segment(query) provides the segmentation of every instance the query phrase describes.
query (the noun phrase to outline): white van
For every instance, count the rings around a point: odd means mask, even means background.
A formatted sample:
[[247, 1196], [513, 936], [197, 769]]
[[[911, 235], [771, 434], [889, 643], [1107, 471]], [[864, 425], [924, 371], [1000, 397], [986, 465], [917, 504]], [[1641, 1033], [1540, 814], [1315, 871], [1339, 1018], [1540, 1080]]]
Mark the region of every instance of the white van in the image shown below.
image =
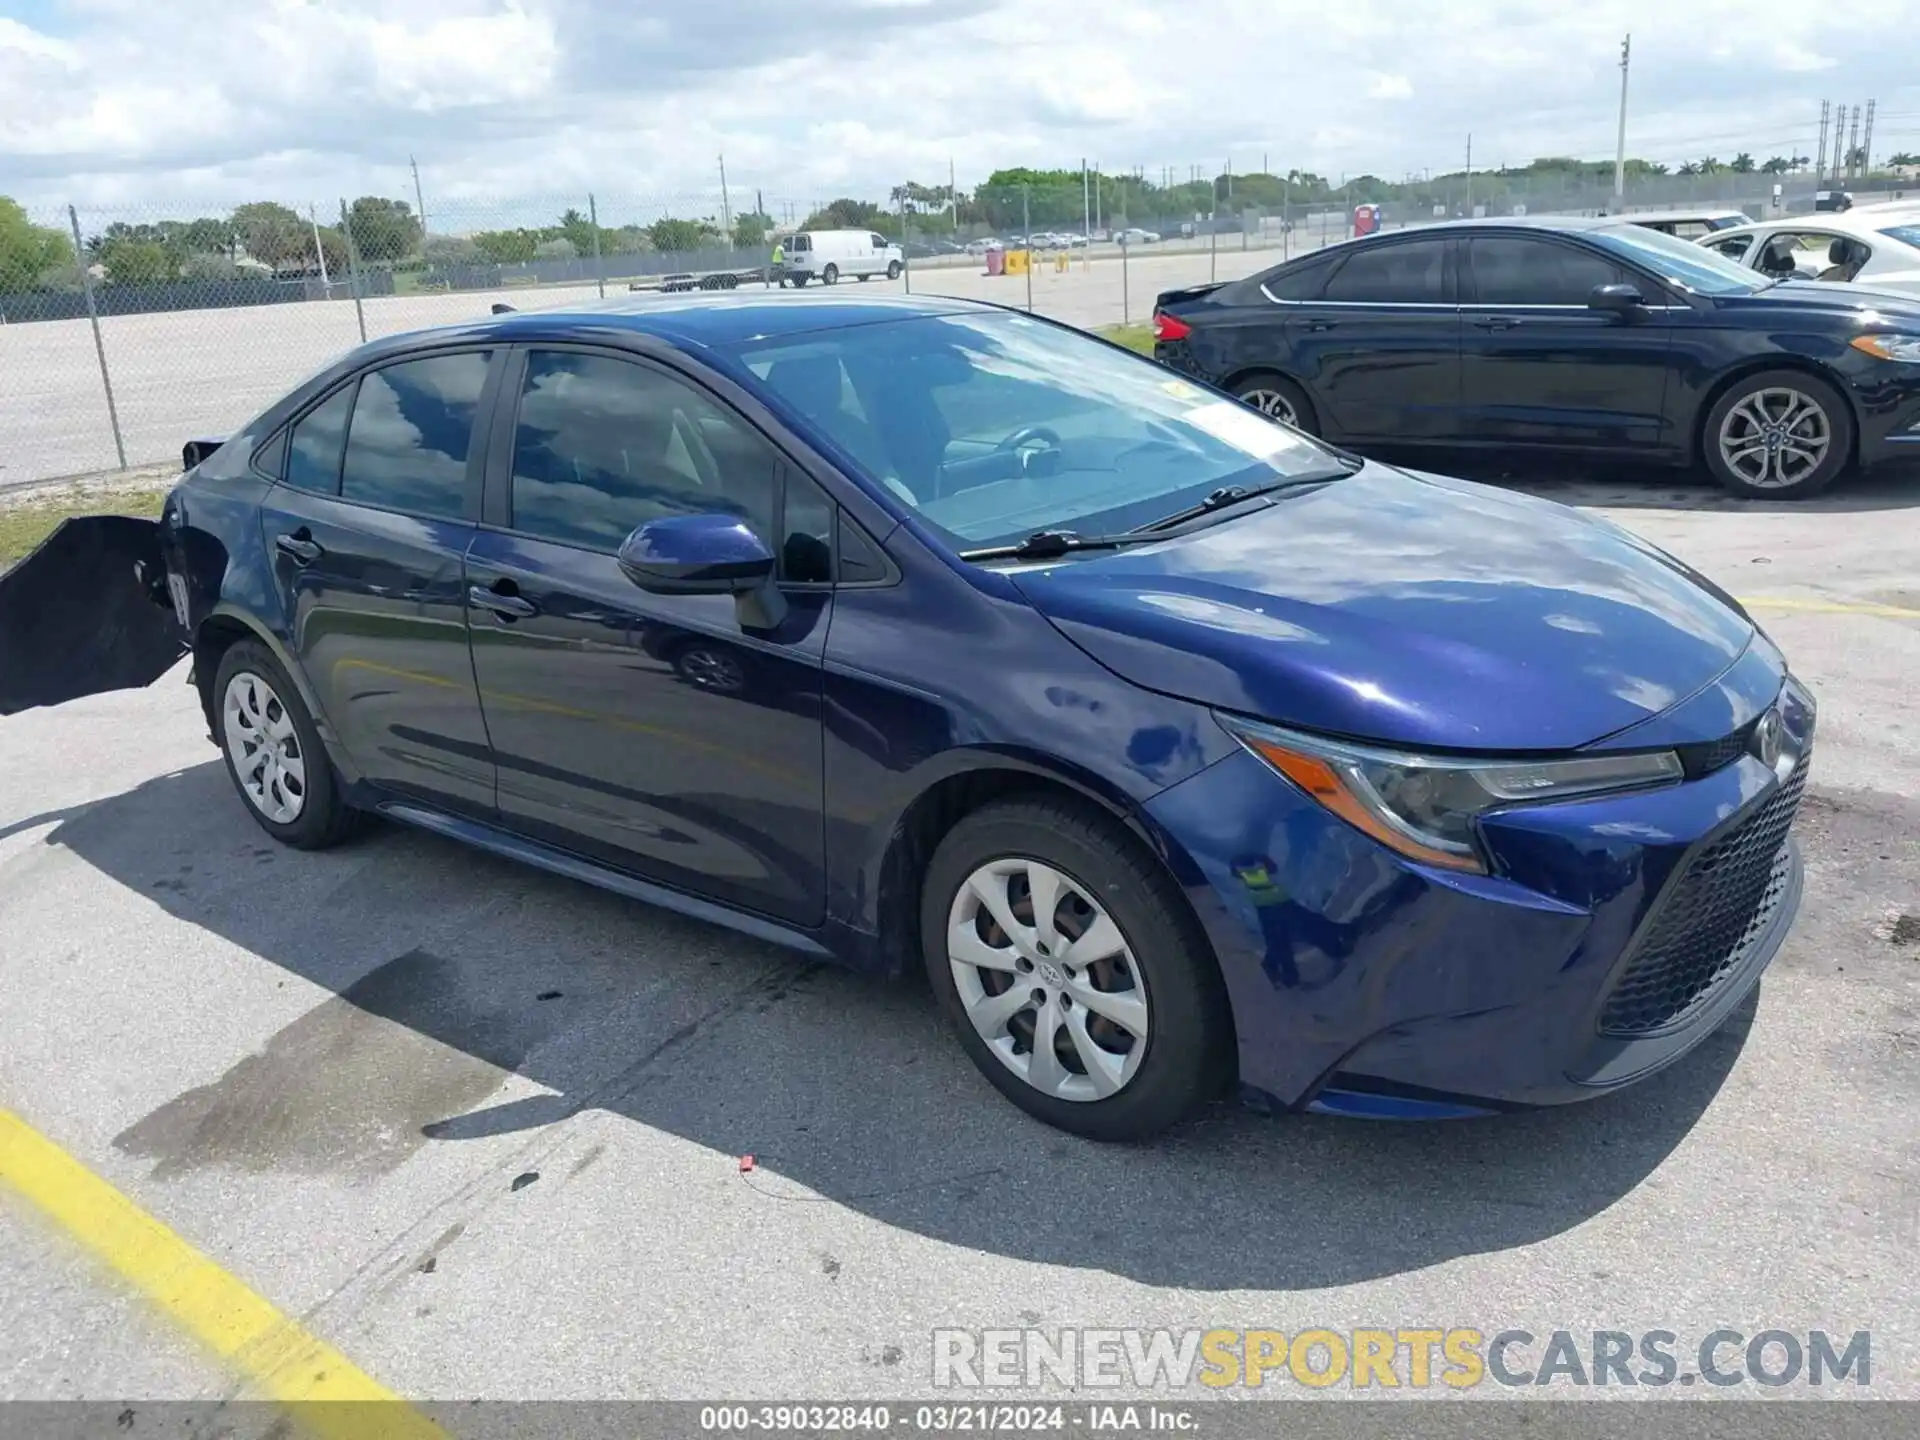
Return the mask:
[[864, 281], [877, 274], [896, 280], [904, 268], [903, 250], [876, 232], [852, 230], [801, 231], [785, 242], [784, 273], [797, 287], [816, 277], [821, 283], [832, 285], [845, 275]]

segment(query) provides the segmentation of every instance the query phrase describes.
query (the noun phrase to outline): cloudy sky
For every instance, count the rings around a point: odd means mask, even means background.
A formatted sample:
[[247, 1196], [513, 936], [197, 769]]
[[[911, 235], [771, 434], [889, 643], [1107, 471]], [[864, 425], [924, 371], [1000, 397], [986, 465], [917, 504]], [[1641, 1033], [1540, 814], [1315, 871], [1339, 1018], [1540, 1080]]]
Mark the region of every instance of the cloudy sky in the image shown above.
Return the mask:
[[1477, 167], [1561, 152], [1602, 159], [1613, 153], [1621, 33], [1634, 32], [1629, 152], [1675, 163], [1707, 153], [1813, 153], [1821, 100], [1878, 102], [1875, 154], [1920, 148], [1920, 0], [1853, 0], [1841, 7], [1786, 0], [1320, 0], [0, 0], [0, 190], [39, 208], [59, 202], [185, 210], [268, 196], [299, 204], [366, 192], [409, 195], [408, 155], [418, 156], [429, 212], [483, 224], [495, 199], [599, 192], [603, 214], [717, 196], [722, 153], [736, 200], [758, 188], [772, 209], [848, 193], [878, 199], [897, 178], [944, 181], [950, 160], [963, 187], [1001, 164], [1076, 165], [1082, 155], [1111, 169], [1234, 165], [1389, 175], [1458, 169], [1471, 131]]

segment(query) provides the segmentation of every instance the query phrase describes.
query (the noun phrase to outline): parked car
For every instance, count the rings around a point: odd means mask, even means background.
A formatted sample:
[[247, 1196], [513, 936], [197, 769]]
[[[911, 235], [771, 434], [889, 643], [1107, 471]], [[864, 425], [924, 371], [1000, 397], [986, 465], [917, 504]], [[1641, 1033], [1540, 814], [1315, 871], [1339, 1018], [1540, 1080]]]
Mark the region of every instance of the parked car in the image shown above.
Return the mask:
[[1149, 244], [1158, 243], [1161, 238], [1160, 233], [1136, 227], [1129, 227], [1118, 232], [1115, 237], [1116, 242], [1122, 245]]
[[896, 280], [904, 269], [905, 257], [902, 248], [877, 232], [850, 230], [801, 231], [786, 242], [784, 277], [800, 288], [813, 278], [829, 286], [845, 275], [864, 281], [878, 274]]
[[1745, 212], [1735, 209], [1704, 210], [1627, 213], [1619, 217], [1632, 223], [1683, 239], [1692, 240], [1750, 222]]
[[992, 237], [985, 237], [972, 240], [965, 244], [965, 252], [971, 255], [983, 255], [990, 250], [1008, 248], [1011, 242], [1005, 241]]
[[1920, 207], [1858, 208], [1842, 214], [1784, 219], [1751, 224], [1712, 235], [1700, 241], [1716, 253], [1769, 277], [1851, 282], [1920, 297]]
[[[1793, 921], [1802, 881], [1791, 825], [1809, 770], [1815, 702], [1736, 602], [1684, 565], [1609, 522], [1548, 502], [1351, 457], [1101, 340], [1027, 314], [938, 297], [837, 298], [735, 292], [522, 313], [373, 341], [325, 369], [225, 439], [196, 447], [159, 520], [75, 520], [0, 583], [0, 710], [153, 678], [188, 648], [193, 690], [243, 809], [274, 841], [309, 850], [341, 842], [365, 811], [869, 972], [922, 964], [960, 1043], [993, 1086], [1039, 1119], [1099, 1139], [1150, 1135], [1237, 1082], [1272, 1105], [1374, 1115], [1444, 1117], [1597, 1096], [1666, 1066], [1706, 1038], [1751, 990]], [[178, 617], [167, 645], [121, 623], [152, 596]]]
[[1298, 427], [1352, 447], [1475, 450], [1574, 449], [1677, 465], [1698, 461], [1737, 495], [1800, 499], [1820, 492], [1854, 460], [1866, 466], [1920, 449], [1920, 304], [1859, 286], [1778, 284], [1707, 249], [1621, 219], [1510, 219], [1455, 222], [1345, 242], [1238, 281], [1167, 292], [1155, 310], [1156, 356]]
[[1837, 190], [1821, 190], [1816, 193], [1814, 207], [1815, 212], [1846, 212], [1854, 207], [1854, 199], [1849, 193]]

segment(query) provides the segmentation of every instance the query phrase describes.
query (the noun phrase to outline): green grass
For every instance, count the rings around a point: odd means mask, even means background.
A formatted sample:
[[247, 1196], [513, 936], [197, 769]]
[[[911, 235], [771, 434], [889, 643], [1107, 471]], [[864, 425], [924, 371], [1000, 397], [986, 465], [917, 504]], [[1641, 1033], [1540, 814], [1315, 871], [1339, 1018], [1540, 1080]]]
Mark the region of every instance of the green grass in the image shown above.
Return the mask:
[[0, 507], [0, 568], [10, 565], [32, 551], [64, 520], [70, 517], [97, 514], [118, 514], [157, 519], [165, 496], [164, 490], [113, 495], [98, 495], [24, 502]]
[[1107, 327], [1099, 332], [1104, 338], [1151, 358], [1153, 354], [1154, 344], [1152, 328], [1147, 324]]

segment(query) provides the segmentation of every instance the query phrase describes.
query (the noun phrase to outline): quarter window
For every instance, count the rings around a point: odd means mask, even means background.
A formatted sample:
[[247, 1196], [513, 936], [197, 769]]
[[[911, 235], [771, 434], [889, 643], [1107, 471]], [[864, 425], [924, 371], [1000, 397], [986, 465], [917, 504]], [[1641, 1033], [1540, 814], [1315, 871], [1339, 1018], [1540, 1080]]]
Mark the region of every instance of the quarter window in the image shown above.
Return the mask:
[[1445, 272], [1445, 241], [1423, 241], [1367, 246], [1352, 253], [1327, 284], [1324, 298], [1329, 301], [1355, 303], [1449, 304]]
[[777, 467], [777, 455], [760, 435], [680, 379], [625, 360], [578, 352], [536, 351], [529, 355], [515, 433], [511, 498], [513, 527], [547, 539], [613, 553], [636, 527], [652, 519], [679, 514], [726, 512], [743, 518], [764, 537], [772, 535]]
[[348, 383], [307, 414], [293, 427], [284, 480], [290, 486], [322, 494], [337, 494], [340, 482], [342, 447], [354, 399], [355, 385]]
[[465, 513], [466, 475], [471, 436], [489, 361], [486, 351], [428, 357], [379, 369], [362, 377], [348, 435], [340, 492], [344, 499], [367, 505], [446, 518], [459, 518]]
[[1606, 258], [1566, 244], [1528, 238], [1497, 236], [1471, 239], [1467, 246], [1477, 302], [1484, 305], [1517, 305], [1585, 306], [1596, 286], [1623, 282], [1627, 277], [1622, 268]]

